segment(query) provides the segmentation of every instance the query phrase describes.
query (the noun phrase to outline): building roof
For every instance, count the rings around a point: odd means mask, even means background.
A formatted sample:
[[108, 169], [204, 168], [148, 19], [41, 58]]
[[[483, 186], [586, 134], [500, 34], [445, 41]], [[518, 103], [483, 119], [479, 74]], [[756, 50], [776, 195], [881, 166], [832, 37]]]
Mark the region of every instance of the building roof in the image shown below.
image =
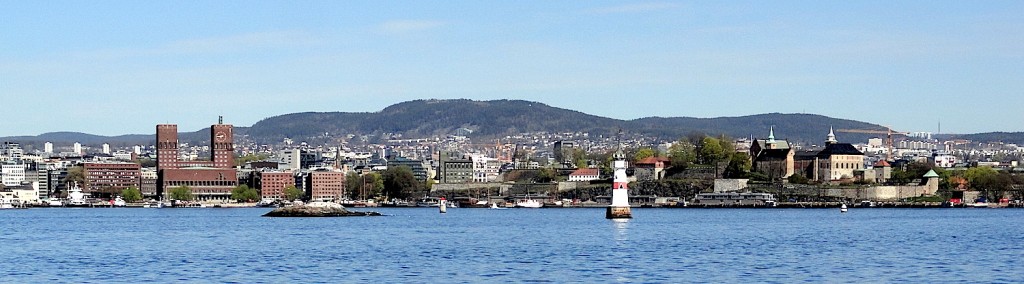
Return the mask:
[[933, 170], [930, 170], [922, 177], [927, 178], [931, 178], [935, 177], [936, 178], [940, 176]]
[[767, 144], [775, 144], [770, 148], [781, 149], [786, 149], [790, 148], [790, 146], [787, 140], [775, 140], [774, 143], [769, 143], [769, 140], [763, 139], [758, 139], [754, 141], [763, 149], [769, 148]]
[[651, 156], [653, 157], [648, 157], [638, 161], [634, 164], [638, 165], [645, 164], [651, 165], [655, 165], [660, 162], [665, 162], [668, 160], [665, 158], [655, 157]]
[[887, 161], [883, 160], [879, 160], [879, 161], [873, 164], [873, 167], [891, 167], [891, 166]]
[[578, 169], [569, 175], [572, 176], [594, 176], [599, 175], [599, 169], [593, 168], [585, 168], [581, 169]]
[[825, 149], [819, 152], [818, 157], [823, 158], [827, 158], [833, 155], [864, 155], [851, 144], [847, 143], [835, 143], [833, 144], [828, 144]]
[[785, 149], [768, 149], [762, 150], [760, 154], [758, 155], [757, 160], [783, 160], [787, 159], [791, 149], [787, 148]]

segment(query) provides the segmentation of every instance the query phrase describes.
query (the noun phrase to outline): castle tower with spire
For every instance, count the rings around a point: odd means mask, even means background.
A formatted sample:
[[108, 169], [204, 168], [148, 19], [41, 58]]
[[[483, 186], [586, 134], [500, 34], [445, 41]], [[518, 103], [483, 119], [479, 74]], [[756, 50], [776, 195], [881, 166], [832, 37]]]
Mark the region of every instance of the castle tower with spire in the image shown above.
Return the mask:
[[834, 127], [830, 126], [830, 129], [826, 139], [825, 144], [828, 145], [838, 143], [838, 142], [834, 133], [833, 128]]

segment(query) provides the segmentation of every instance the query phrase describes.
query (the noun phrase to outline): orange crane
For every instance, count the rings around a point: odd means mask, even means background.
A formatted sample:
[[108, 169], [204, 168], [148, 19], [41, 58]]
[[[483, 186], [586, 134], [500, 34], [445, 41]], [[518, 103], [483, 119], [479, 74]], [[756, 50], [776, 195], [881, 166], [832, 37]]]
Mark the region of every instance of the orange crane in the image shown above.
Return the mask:
[[853, 133], [872, 134], [885, 134], [887, 138], [886, 143], [888, 149], [887, 154], [887, 160], [892, 162], [893, 144], [893, 135], [903, 135], [905, 136], [909, 134], [908, 132], [893, 131], [890, 127], [886, 126], [886, 130], [862, 129], [836, 129], [837, 132]]

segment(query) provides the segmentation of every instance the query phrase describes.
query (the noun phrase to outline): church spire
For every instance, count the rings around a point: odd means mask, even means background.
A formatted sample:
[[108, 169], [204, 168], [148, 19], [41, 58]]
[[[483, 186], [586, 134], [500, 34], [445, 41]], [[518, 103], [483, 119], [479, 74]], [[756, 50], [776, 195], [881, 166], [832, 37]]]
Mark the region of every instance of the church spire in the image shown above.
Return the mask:
[[776, 143], [774, 133], [773, 126], [770, 126], [770, 134], [769, 134], [767, 143]]
[[826, 145], [831, 144], [837, 143], [837, 141], [832, 126], [830, 126], [830, 128], [826, 141]]

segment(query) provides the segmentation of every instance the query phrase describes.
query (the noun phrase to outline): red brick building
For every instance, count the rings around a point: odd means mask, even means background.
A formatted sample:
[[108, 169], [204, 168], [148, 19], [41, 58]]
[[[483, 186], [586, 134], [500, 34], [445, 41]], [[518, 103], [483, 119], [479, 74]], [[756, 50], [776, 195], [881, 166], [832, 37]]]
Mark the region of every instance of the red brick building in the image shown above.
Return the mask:
[[290, 172], [258, 172], [257, 174], [258, 188], [263, 199], [284, 199], [284, 189], [290, 186], [295, 186], [295, 180], [294, 175]]
[[314, 171], [309, 173], [306, 184], [308, 188], [307, 188], [306, 192], [309, 198], [314, 201], [327, 200], [333, 200], [335, 201], [341, 199], [344, 193], [345, 185], [345, 173], [341, 172], [329, 171], [323, 170], [325, 171]]
[[238, 185], [237, 175], [234, 164], [233, 125], [219, 123], [211, 126], [210, 141], [211, 156], [209, 160], [203, 161], [181, 161], [180, 158], [177, 126], [172, 124], [161, 124], [156, 126], [157, 154], [157, 168], [158, 174], [157, 189], [160, 196], [165, 197], [171, 188], [182, 186], [189, 186], [197, 200], [229, 199], [231, 191]]
[[103, 198], [110, 198], [119, 195], [125, 189], [132, 187], [139, 189], [141, 188], [141, 165], [136, 163], [88, 162], [83, 165], [84, 183], [82, 190], [87, 196]]

